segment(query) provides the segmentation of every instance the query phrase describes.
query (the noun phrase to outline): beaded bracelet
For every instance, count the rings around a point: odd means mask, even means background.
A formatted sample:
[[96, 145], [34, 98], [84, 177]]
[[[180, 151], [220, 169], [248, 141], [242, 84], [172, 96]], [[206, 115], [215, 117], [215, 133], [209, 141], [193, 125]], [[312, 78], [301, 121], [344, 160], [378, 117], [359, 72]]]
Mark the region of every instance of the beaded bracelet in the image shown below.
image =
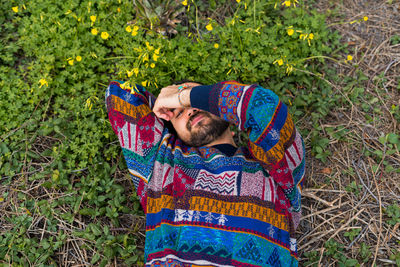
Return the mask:
[[184, 107], [183, 102], [182, 104], [180, 96], [183, 90], [189, 88], [185, 85], [181, 85], [183, 86], [179, 86], [178, 89], [179, 90], [178, 94], [178, 98], [179, 104], [183, 107]]

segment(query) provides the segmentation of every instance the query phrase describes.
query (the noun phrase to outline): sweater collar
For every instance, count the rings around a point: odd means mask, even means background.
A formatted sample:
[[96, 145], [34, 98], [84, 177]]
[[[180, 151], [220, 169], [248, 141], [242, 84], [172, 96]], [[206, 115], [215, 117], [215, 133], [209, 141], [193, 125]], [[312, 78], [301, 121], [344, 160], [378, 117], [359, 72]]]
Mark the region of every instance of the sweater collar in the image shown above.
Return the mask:
[[232, 156], [236, 153], [237, 149], [236, 147], [230, 144], [219, 144], [212, 146], [212, 147], [217, 149], [223, 153], [227, 156], [231, 157]]

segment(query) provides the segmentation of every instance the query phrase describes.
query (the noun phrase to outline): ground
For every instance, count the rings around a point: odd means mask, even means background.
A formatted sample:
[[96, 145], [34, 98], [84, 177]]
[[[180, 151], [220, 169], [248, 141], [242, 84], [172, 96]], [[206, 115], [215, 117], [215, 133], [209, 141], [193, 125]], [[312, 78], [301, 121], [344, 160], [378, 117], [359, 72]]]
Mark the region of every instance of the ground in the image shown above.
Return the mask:
[[[400, 252], [399, 223], [392, 225], [388, 223], [384, 209], [400, 201], [400, 174], [385, 171], [385, 163], [389, 162], [398, 168], [400, 163], [399, 154], [385, 155], [381, 159], [374, 156], [374, 151], [389, 151], [378, 139], [386, 133], [399, 133], [398, 113], [392, 111], [392, 105], [400, 105], [399, 77], [400, 71], [400, 44], [392, 44], [391, 37], [400, 34], [400, 21], [398, 15], [400, 11], [400, 1], [361, 1], [345, 0], [343, 1], [320, 1], [315, 5], [323, 12], [330, 11], [340, 13], [340, 19], [335, 18], [328, 22], [334, 30], [339, 31], [343, 37], [341, 41], [347, 43], [350, 51], [354, 51], [354, 59], [348, 64], [331, 63], [343, 77], [348, 76], [359, 77], [358, 73], [362, 72], [366, 77], [353, 84], [332, 81], [338, 94], [350, 95], [358, 88], [362, 88], [364, 96], [362, 101], [358, 103], [351, 101], [331, 111], [327, 119], [321, 122], [321, 128], [336, 131], [341, 128], [348, 130], [341, 140], [333, 138], [331, 132], [324, 131], [331, 141], [329, 147], [332, 155], [325, 164], [308, 155], [307, 184], [303, 199], [303, 218], [298, 231], [299, 251], [302, 265], [307, 265], [310, 261], [303, 261], [308, 251], [319, 251], [314, 259], [322, 266], [335, 266], [338, 261], [328, 256], [335, 247], [326, 242], [331, 238], [345, 245], [342, 253], [350, 259], [357, 258], [360, 264], [365, 256], [365, 266], [395, 264], [394, 260], [389, 260], [389, 255]], [[368, 23], [347, 23], [364, 17], [368, 16]], [[366, 245], [372, 253], [370, 256], [361, 254]], [[353, 182], [354, 187], [348, 186]]]
[[[304, 136], [307, 147], [307, 172], [302, 201], [303, 207], [303, 218], [297, 231], [300, 266], [335, 266], [339, 265], [354, 266], [358, 263], [364, 266], [396, 266], [396, 258], [400, 263], [400, 182], [400, 173], [390, 169], [400, 169], [400, 156], [398, 151], [393, 150], [393, 141], [400, 132], [400, 26], [400, 0], [373, 1], [359, 0], [321, 0], [310, 3], [324, 13], [331, 14], [327, 23], [333, 31], [340, 31], [343, 43], [347, 44], [347, 50], [339, 51], [343, 56], [352, 55], [353, 59], [346, 62], [327, 61], [330, 67], [338, 71], [338, 80], [326, 80], [345, 101], [336, 107], [320, 123], [323, 137], [330, 141], [327, 149], [332, 154], [323, 162], [311, 153], [310, 136]], [[69, 197], [62, 190], [44, 186], [44, 180], [27, 179], [29, 172], [23, 176], [15, 175], [10, 185], [0, 187], [0, 196], [7, 192], [9, 198], [0, 200], [0, 212], [5, 215], [0, 220], [1, 233], [13, 229], [16, 218], [28, 214], [28, 209], [21, 209], [19, 204], [23, 202], [25, 195], [30, 196], [39, 206], [44, 202], [55, 203], [56, 199]], [[68, 222], [68, 218], [57, 218], [59, 228], [68, 236], [54, 258], [59, 266], [88, 265], [94, 253], [92, 249], [85, 249], [85, 244], [94, 244], [88, 238], [74, 235], [73, 231], [84, 230], [91, 222], [89, 217], [79, 214], [80, 203], [76, 202], [73, 222]], [[129, 233], [136, 236], [137, 251], [144, 251], [145, 216], [124, 214], [119, 218], [120, 226], [108, 229], [114, 235]], [[41, 240], [51, 235], [47, 230], [45, 208], [31, 216], [33, 220], [26, 231], [29, 237]], [[131, 180], [122, 163], [113, 174], [116, 184], [124, 186], [126, 195], [134, 195]], [[36, 140], [31, 149], [39, 155], [63, 140], [48, 136], [35, 136]], [[70, 178], [74, 184], [89, 172], [87, 168], [74, 171]], [[295, 122], [300, 130], [314, 128], [303, 118]], [[127, 206], [132, 210], [138, 210], [138, 202], [129, 200]], [[2, 136], [2, 141], [26, 125], [25, 123], [16, 129]], [[112, 225], [104, 215], [98, 223], [102, 225]], [[28, 165], [38, 168], [43, 166], [33, 159]], [[60, 206], [58, 210], [72, 212], [70, 206]], [[108, 266], [121, 266], [120, 260], [116, 259]], [[120, 154], [114, 161], [113, 166], [124, 160]], [[43, 156], [41, 160], [50, 165], [52, 158]], [[229, 8], [224, 8], [220, 14], [229, 13]], [[219, 23], [224, 21], [215, 17]]]

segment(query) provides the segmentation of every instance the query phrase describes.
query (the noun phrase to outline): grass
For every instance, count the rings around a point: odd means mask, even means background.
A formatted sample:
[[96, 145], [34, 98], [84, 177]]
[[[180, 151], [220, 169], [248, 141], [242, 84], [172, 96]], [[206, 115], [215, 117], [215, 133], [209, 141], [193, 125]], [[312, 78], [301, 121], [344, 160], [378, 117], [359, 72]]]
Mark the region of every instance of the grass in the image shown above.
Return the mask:
[[[40, 0], [34, 4], [15, 1], [0, 3], [0, 10], [5, 16], [1, 18], [0, 45], [0, 117], [0, 245], [0, 266], [87, 265], [129, 266], [142, 264], [144, 244], [144, 215], [128, 175], [118, 143], [110, 128], [104, 108], [104, 91], [108, 82], [115, 78], [146, 84], [156, 94], [160, 87], [184, 78], [210, 83], [225, 79], [234, 79], [245, 82], [257, 82], [277, 92], [290, 107], [305, 138], [307, 150], [307, 180], [303, 200], [303, 217], [298, 232], [300, 262], [301, 266], [334, 265], [347, 266], [400, 265], [400, 238], [398, 231], [400, 224], [400, 193], [399, 114], [400, 84], [398, 66], [400, 26], [396, 19], [395, 4], [384, 0], [365, 7], [355, 1], [309, 1], [299, 4], [295, 10], [280, 5], [274, 10], [274, 2], [227, 1], [189, 2], [190, 10], [178, 3], [181, 13], [167, 12], [175, 27], [157, 24], [155, 10], [140, 11], [129, 1], [62, 1]], [[300, 33], [289, 35], [290, 26], [307, 34], [314, 33], [314, 39], [300, 39]], [[167, 11], [176, 6], [162, 6]], [[104, 32], [109, 34], [109, 38], [101, 38]], [[287, 69], [293, 66], [292, 72], [288, 76]], [[206, 30], [210, 23], [213, 31]]]

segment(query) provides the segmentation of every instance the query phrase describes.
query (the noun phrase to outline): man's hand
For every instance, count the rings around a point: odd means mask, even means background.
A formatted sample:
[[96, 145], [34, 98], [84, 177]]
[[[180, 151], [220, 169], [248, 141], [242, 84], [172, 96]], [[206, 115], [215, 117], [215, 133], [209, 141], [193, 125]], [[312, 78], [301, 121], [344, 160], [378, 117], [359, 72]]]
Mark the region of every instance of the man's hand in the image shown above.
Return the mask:
[[[161, 91], [157, 98], [153, 108], [153, 111], [157, 117], [161, 118], [168, 121], [172, 119], [173, 115], [172, 110], [176, 108], [181, 108], [190, 107], [190, 94], [191, 88], [196, 86], [200, 84], [194, 83], [183, 83], [185, 84], [167, 86], [167, 87], [161, 89]], [[179, 95], [180, 90], [178, 88], [181, 86], [186, 86], [187, 88], [182, 91]], [[179, 101], [179, 96], [181, 103]]]

